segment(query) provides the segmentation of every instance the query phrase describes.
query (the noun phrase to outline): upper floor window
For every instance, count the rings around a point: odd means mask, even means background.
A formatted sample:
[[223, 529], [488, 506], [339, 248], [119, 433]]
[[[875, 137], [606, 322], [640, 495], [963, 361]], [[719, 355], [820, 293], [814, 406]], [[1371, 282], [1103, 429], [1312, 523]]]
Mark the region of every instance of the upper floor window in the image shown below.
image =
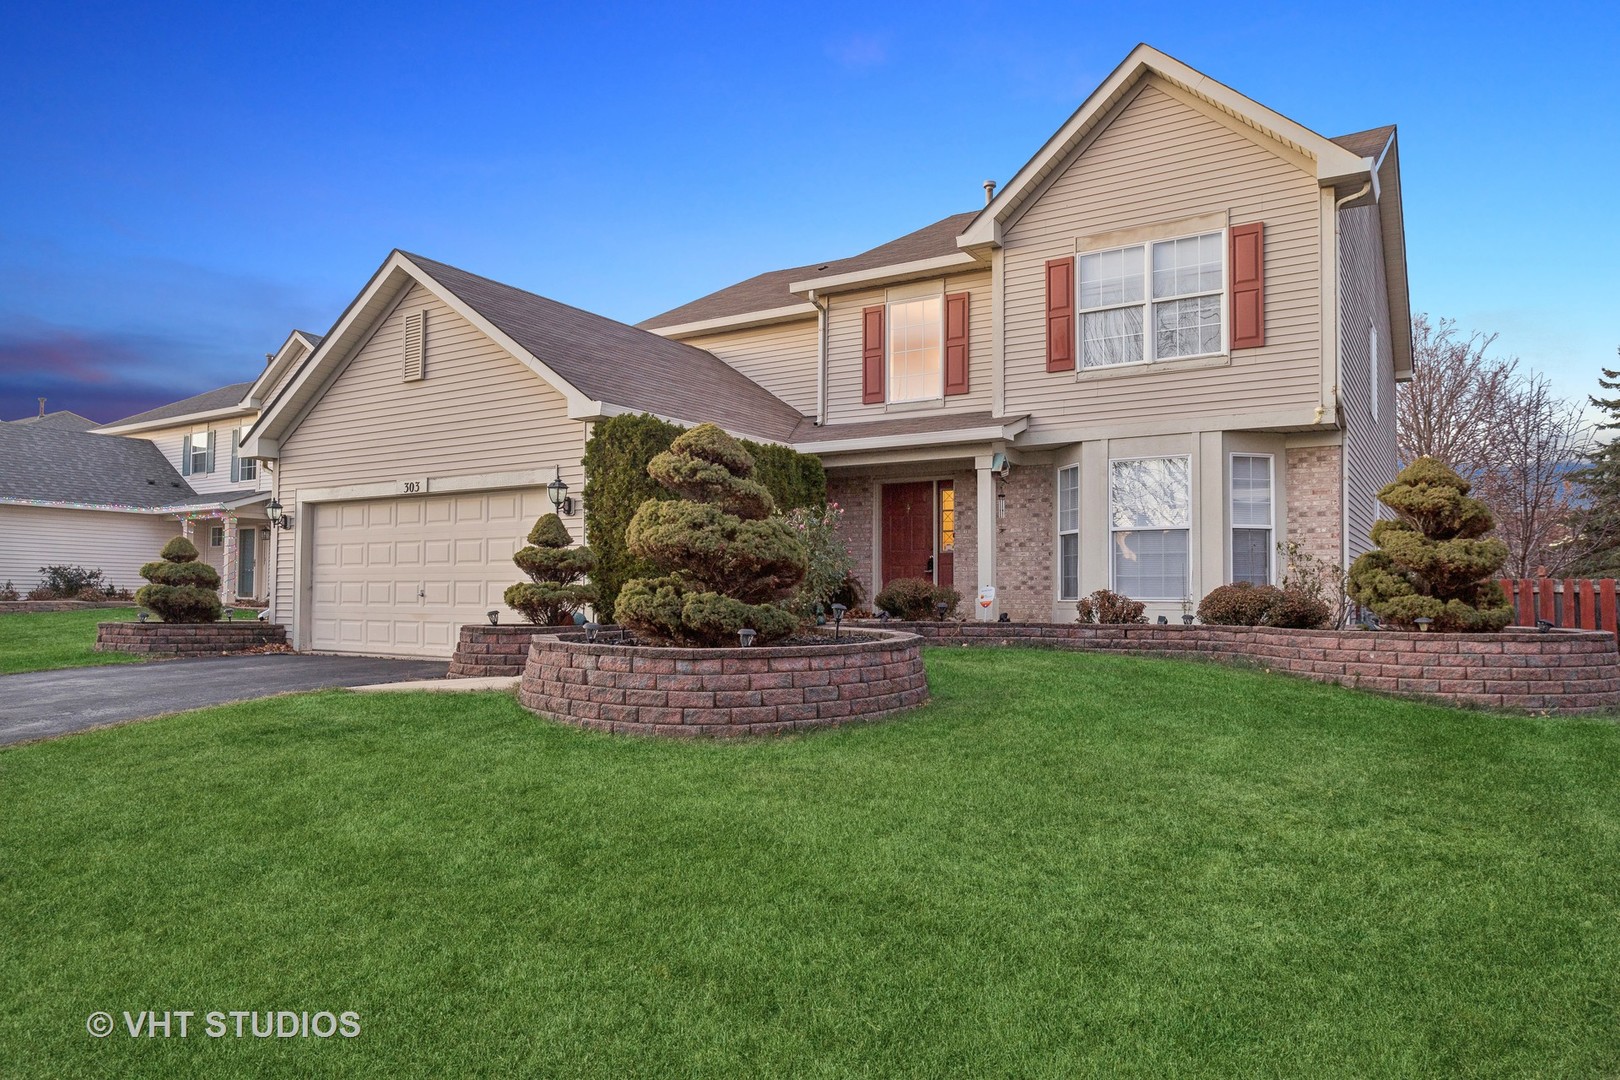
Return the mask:
[[194, 432], [189, 441], [189, 473], [194, 474], [201, 474], [209, 471], [210, 433], [206, 430]]
[[245, 481], [248, 480], [253, 480], [257, 478], [257, 460], [253, 458], [244, 458], [240, 459], [239, 465], [240, 479]]
[[1269, 455], [1236, 454], [1231, 457], [1231, 581], [1260, 585], [1271, 584], [1274, 517], [1273, 504], [1273, 458]]
[[1219, 354], [1223, 351], [1224, 289], [1224, 233], [1212, 233], [1080, 254], [1078, 261], [1078, 299], [1081, 368]]
[[1110, 462], [1110, 519], [1113, 590], [1129, 597], [1144, 600], [1178, 600], [1189, 596], [1191, 496], [1190, 459], [1186, 456], [1117, 459]]
[[888, 344], [888, 391], [886, 400], [890, 402], [933, 400], [943, 397], [943, 306], [941, 296], [891, 302], [887, 306]]

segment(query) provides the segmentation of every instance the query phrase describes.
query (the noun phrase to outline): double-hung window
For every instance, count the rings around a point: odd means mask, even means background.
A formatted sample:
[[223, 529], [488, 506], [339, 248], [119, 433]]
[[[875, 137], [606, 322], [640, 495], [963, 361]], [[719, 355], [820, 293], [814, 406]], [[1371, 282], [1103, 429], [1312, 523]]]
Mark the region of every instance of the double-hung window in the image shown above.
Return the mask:
[[209, 445], [210, 441], [209, 432], [205, 429], [192, 433], [189, 445], [190, 460], [189, 469], [190, 474], [202, 474], [209, 471]]
[[1233, 582], [1248, 582], [1258, 585], [1271, 584], [1274, 517], [1273, 478], [1273, 458], [1269, 455], [1234, 454], [1231, 458], [1231, 570]]
[[937, 400], [943, 398], [943, 301], [941, 295], [891, 302], [887, 306], [887, 369], [888, 386], [886, 400], [890, 402]]
[[1190, 460], [1186, 456], [1119, 459], [1110, 462], [1110, 509], [1112, 586], [1114, 591], [1139, 600], [1181, 600], [1189, 595], [1191, 497]]
[[1080, 321], [1080, 368], [1212, 355], [1224, 352], [1225, 278], [1225, 239], [1222, 231], [1080, 254], [1078, 261], [1078, 309]]
[[1079, 596], [1079, 466], [1072, 466], [1059, 471], [1058, 499], [1059, 556], [1060, 568], [1060, 599], [1077, 600]]

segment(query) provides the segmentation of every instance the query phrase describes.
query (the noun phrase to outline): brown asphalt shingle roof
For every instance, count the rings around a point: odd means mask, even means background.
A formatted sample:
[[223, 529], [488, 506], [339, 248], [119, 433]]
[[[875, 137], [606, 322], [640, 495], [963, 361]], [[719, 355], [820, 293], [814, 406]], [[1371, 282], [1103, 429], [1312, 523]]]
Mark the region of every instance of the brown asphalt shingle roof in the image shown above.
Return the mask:
[[1335, 137], [1330, 140], [1356, 155], [1362, 157], [1374, 157], [1382, 151], [1397, 128], [1393, 125], [1385, 125], [1359, 132]]
[[426, 273], [590, 399], [687, 421], [712, 421], [730, 430], [786, 442], [804, 418], [802, 414], [710, 353], [586, 311], [419, 256], [403, 253]]
[[645, 320], [636, 325], [642, 329], [652, 329], [779, 308], [804, 303], [804, 299], [788, 291], [789, 283], [810, 278], [851, 272], [958, 253], [955, 239], [977, 214], [971, 212], [950, 216], [906, 235], [848, 258], [769, 272], [761, 274]]

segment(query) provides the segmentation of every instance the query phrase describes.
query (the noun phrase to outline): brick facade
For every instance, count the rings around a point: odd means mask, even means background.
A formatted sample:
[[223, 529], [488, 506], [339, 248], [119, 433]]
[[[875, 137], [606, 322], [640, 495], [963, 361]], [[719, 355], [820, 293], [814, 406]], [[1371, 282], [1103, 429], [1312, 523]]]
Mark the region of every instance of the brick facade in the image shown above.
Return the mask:
[[909, 633], [869, 632], [839, 643], [742, 649], [697, 649], [587, 644], [577, 635], [539, 635], [533, 640], [518, 697], [529, 710], [578, 726], [621, 734], [726, 737], [785, 733], [887, 716], [922, 704], [929, 696], [918, 637]]
[[1005, 481], [997, 480], [997, 494], [1006, 496], [1006, 513], [997, 520], [997, 608], [1017, 621], [1050, 619], [1056, 591], [1054, 564], [1057, 538], [1055, 513], [1056, 491], [1056, 470], [1050, 465], [1014, 465]]
[[841, 473], [828, 475], [828, 501], [839, 505], [844, 512], [838, 529], [846, 542], [854, 562], [854, 574], [865, 590], [865, 605], [870, 607], [875, 593], [873, 574], [874, 511], [873, 494], [873, 477], [868, 473]]
[[1310, 631], [1267, 627], [963, 623], [949, 622], [885, 623], [939, 644], [1041, 647], [1076, 651], [1099, 651], [1262, 664], [1266, 669], [1353, 688], [1442, 701], [1449, 704], [1505, 710], [1576, 714], [1620, 709], [1620, 654], [1614, 634], [1599, 631], [1505, 632], [1498, 634], [1450, 634], [1349, 630]]
[[1287, 536], [1306, 552], [1332, 565], [1342, 565], [1344, 560], [1342, 542], [1342, 450], [1338, 446], [1293, 447], [1286, 451], [1287, 485]]
[[286, 628], [280, 624], [252, 622], [222, 622], [210, 624], [116, 622], [98, 624], [95, 652], [117, 652], [170, 657], [201, 657], [245, 652], [287, 645]]

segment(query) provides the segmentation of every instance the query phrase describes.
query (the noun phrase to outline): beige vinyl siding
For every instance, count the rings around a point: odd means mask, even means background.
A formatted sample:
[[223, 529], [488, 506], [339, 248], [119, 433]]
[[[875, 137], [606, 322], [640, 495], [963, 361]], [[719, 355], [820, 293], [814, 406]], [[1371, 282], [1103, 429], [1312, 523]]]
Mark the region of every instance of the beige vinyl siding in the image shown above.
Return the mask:
[[[297, 506], [299, 488], [330, 488], [422, 477], [439, 478], [560, 468], [573, 493], [583, 491], [581, 461], [586, 433], [584, 424], [567, 418], [564, 397], [417, 283], [380, 323], [369, 340], [357, 350], [309, 412], [283, 442], [276, 480], [277, 499], [289, 510]], [[285, 620], [293, 615], [294, 537], [309, 523], [295, 518], [294, 531], [276, 531], [275, 610]], [[425, 379], [405, 383], [401, 377], [404, 316], [427, 308]], [[567, 521], [576, 538], [583, 528], [577, 515]]]
[[134, 589], [146, 583], [138, 574], [139, 567], [156, 559], [162, 546], [181, 531], [175, 518], [155, 515], [55, 508], [0, 505], [0, 585], [9, 580], [23, 594], [39, 584], [41, 566], [66, 564], [101, 570], [106, 580], [114, 586]]
[[[233, 430], [246, 430], [256, 417], [256, 413], [241, 417], [195, 424], [184, 424], [140, 433], [129, 437], [146, 439], [152, 442], [195, 491], [202, 494], [251, 488], [268, 491], [268, 480], [262, 468], [257, 481], [231, 481], [230, 434]], [[206, 429], [216, 431], [216, 451], [214, 472], [185, 474], [182, 458], [185, 437]]]
[[[881, 419], [892, 414], [884, 404], [862, 405], [862, 313], [866, 307], [885, 303], [887, 289], [882, 287], [830, 297], [828, 379], [828, 423], [842, 423]], [[944, 397], [943, 404], [932, 408], [946, 412], [982, 411], [990, 409], [992, 372], [991, 360], [992, 296], [990, 271], [986, 270], [944, 278], [942, 293], [969, 292], [969, 394]], [[929, 406], [906, 405], [907, 411]], [[915, 283], [896, 288], [910, 289]]]
[[[1376, 518], [1388, 514], [1377, 500], [1377, 492], [1394, 478], [1395, 466], [1395, 389], [1388, 308], [1378, 206], [1372, 205], [1338, 211], [1341, 305], [1341, 394], [1345, 440], [1345, 485], [1348, 556], [1352, 559], [1372, 547], [1369, 532]], [[1369, 373], [1369, 325], [1377, 326], [1379, 354], [1377, 366], [1379, 411], [1376, 419], [1372, 416]]]
[[807, 320], [682, 339], [685, 343], [710, 352], [802, 413], [813, 416], [817, 407], [817, 381], [819, 362], [819, 341], [818, 320], [813, 316]]
[[[1054, 179], [1004, 237], [1006, 414], [1032, 414], [1031, 429], [1125, 423], [1170, 415], [1191, 418], [1292, 408], [1308, 410], [1319, 402], [1321, 375], [1319, 190], [1314, 178], [1288, 157], [1206, 113], [1167, 85], [1153, 78]], [[1231, 224], [1265, 222], [1266, 347], [1236, 352], [1228, 366], [1150, 370], [1081, 379], [1074, 373], [1045, 371], [1044, 264], [1048, 259], [1073, 255], [1077, 238], [1223, 212]]]

